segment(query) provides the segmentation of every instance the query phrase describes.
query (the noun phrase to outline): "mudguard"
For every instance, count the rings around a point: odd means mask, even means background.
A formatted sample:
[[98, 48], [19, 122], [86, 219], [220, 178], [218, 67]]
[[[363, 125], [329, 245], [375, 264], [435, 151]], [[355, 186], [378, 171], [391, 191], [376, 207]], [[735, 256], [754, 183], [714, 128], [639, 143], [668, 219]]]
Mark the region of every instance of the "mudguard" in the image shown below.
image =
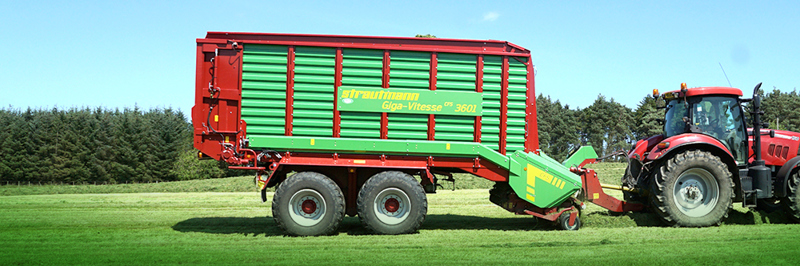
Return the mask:
[[683, 134], [670, 137], [661, 141], [661, 143], [667, 142], [669, 145], [663, 149], [657, 146], [653, 148], [647, 156], [647, 161], [654, 161], [668, 154], [672, 151], [688, 145], [703, 144], [715, 147], [727, 154], [732, 159], [733, 157], [730, 151], [717, 139], [707, 135], [690, 133], [688, 134]]
[[781, 167], [777, 174], [776, 179], [774, 185], [774, 192], [776, 197], [783, 197], [787, 196], [788, 186], [788, 181], [793, 169], [800, 166], [800, 156], [796, 156], [788, 161], [788, 162]]

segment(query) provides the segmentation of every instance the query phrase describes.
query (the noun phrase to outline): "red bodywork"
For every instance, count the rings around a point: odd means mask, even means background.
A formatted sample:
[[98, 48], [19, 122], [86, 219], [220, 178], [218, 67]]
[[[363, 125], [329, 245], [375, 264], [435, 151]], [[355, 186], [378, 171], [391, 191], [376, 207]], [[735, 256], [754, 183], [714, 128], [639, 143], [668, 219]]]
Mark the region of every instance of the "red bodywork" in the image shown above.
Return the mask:
[[[216, 32], [209, 32], [205, 38], [197, 39], [196, 96], [192, 114], [194, 133], [194, 147], [200, 150], [202, 156], [224, 161], [232, 165], [245, 165], [231, 168], [257, 170], [263, 188], [273, 186], [285, 178], [286, 172], [307, 170], [323, 172], [334, 179], [347, 195], [347, 214], [355, 214], [355, 198], [357, 190], [369, 176], [382, 169], [396, 169], [423, 176], [423, 184], [433, 183], [436, 169], [444, 172], [459, 171], [471, 173], [493, 181], [508, 181], [508, 170], [477, 158], [385, 155], [381, 154], [352, 154], [296, 152], [274, 152], [260, 158], [256, 151], [250, 150], [246, 142], [247, 125], [241, 118], [243, 46], [249, 44], [287, 45], [286, 108], [284, 136], [292, 136], [292, 111], [294, 90], [295, 48], [301, 46], [325, 47], [336, 48], [334, 83], [334, 96], [342, 82], [342, 48], [384, 50], [382, 88], [388, 88], [391, 68], [391, 51], [419, 51], [431, 53], [429, 85], [431, 90], [436, 90], [437, 60], [438, 53], [476, 54], [476, 78], [475, 91], [483, 92], [483, 57], [489, 55], [502, 57], [503, 77], [501, 83], [502, 110], [500, 121], [500, 152], [505, 153], [505, 135], [507, 127], [506, 105], [509, 85], [507, 80], [510, 60], [527, 59], [526, 120], [527, 124], [524, 142], [525, 152], [536, 152], [539, 148], [536, 118], [534, 72], [529, 50], [505, 41], [487, 40], [471, 40], [331, 35]], [[334, 105], [332, 138], [341, 137], [340, 113]], [[436, 115], [428, 115], [428, 140], [435, 140]], [[389, 131], [387, 113], [382, 113], [381, 120], [380, 139], [386, 139]], [[474, 142], [481, 142], [481, 117], [477, 116], [474, 122]]]
[[[508, 42], [492, 40], [469, 40], [392, 37], [381, 37], [329, 35], [209, 32], [205, 39], [197, 39], [197, 56], [195, 105], [192, 110], [192, 117], [194, 132], [194, 145], [203, 155], [235, 165], [253, 164], [256, 154], [246, 150], [245, 142], [247, 129], [245, 122], [241, 120], [242, 46], [246, 44], [267, 44], [288, 46], [287, 65], [287, 84], [285, 136], [292, 136], [292, 119], [294, 68], [294, 50], [296, 46], [337, 47], [334, 94], [341, 83], [341, 48], [375, 49], [384, 50], [383, 87], [389, 88], [390, 51], [418, 51], [431, 52], [431, 58], [435, 59], [439, 52], [452, 53], [477, 54], [476, 91], [482, 92], [482, 59], [484, 55], [503, 56], [503, 70], [502, 93], [505, 97], [508, 93], [508, 60], [515, 60], [519, 57], [530, 58], [530, 51]], [[536, 121], [535, 93], [532, 61], [527, 59], [528, 78], [526, 113], [528, 124], [525, 139], [525, 152], [535, 152], [539, 148]], [[505, 153], [504, 139], [508, 117], [502, 111], [500, 125], [500, 152]], [[340, 113], [334, 106], [333, 116], [334, 126], [332, 137], [339, 137], [340, 129]], [[381, 139], [387, 139], [388, 125], [387, 115], [383, 112], [381, 122]], [[436, 119], [434, 115], [429, 115], [429, 124], [428, 140], [435, 140], [434, 128]], [[480, 143], [481, 117], [476, 117], [474, 127], [474, 140]], [[436, 72], [436, 60], [431, 60], [431, 90], [435, 90]], [[246, 156], [236, 156], [235, 151], [244, 152]], [[465, 161], [473, 165], [472, 158]], [[424, 156], [421, 161], [429, 161]]]
[[[771, 137], [770, 130], [768, 129], [762, 129], [761, 142], [762, 140], [761, 150], [762, 158], [767, 165], [781, 166], [787, 163], [787, 161], [800, 154], [798, 150], [800, 146], [800, 133], [788, 131], [776, 130], [774, 132], [774, 137]], [[748, 140], [750, 144], [750, 162], [754, 161], [754, 156], [752, 150], [753, 137], [752, 134], [752, 129], [748, 129], [749, 135]]]
[[[629, 152], [628, 156], [635, 167], [631, 167], [632, 175], [637, 178], [645, 178], [639, 174], [647, 174], [642, 171], [642, 165], [663, 158], [669, 153], [674, 150], [692, 145], [697, 148], [718, 150], [717, 155], [723, 156], [727, 153], [727, 158], [720, 158], [725, 161], [733, 163], [735, 162], [731, 153], [719, 140], [707, 135], [695, 133], [685, 133], [667, 138], [662, 135], [654, 136], [637, 142]], [[793, 167], [797, 160], [789, 162], [800, 154], [800, 133], [776, 130], [761, 129], [761, 154], [767, 166], [776, 166], [773, 171], [783, 170], [777, 176], [784, 175]], [[672, 91], [663, 94], [666, 100], [679, 99], [686, 97], [713, 95], [735, 96], [739, 97], [743, 95], [741, 89], [725, 87], [703, 87]], [[754, 140], [752, 127], [747, 130], [748, 140], [748, 162], [752, 163], [755, 158], [755, 154], [753, 148]], [[731, 171], [734, 175], [738, 175], [738, 171]], [[794, 164], [780, 168], [788, 163]], [[732, 165], [732, 170], [736, 165]]]

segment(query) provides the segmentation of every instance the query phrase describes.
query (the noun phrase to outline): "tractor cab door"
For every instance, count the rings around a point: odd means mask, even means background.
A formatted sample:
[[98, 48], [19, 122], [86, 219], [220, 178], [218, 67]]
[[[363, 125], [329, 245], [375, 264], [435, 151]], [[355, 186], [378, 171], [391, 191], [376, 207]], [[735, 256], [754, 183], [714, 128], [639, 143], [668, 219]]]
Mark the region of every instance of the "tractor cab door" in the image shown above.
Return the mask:
[[700, 128], [703, 134], [709, 135], [721, 141], [729, 150], [738, 164], [745, 164], [747, 159], [747, 140], [745, 132], [746, 128], [743, 115], [742, 109], [737, 98], [718, 96], [706, 96], [702, 97], [698, 97], [690, 101], [691, 106], [690, 109], [692, 120], [692, 124]]

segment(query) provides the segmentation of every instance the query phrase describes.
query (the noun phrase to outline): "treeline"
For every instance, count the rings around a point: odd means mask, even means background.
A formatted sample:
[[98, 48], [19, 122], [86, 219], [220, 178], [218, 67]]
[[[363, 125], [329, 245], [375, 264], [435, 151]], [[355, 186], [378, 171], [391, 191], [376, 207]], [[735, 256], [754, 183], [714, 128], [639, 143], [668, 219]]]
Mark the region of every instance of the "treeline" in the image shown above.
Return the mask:
[[216, 161], [198, 161], [192, 145], [192, 128], [182, 112], [169, 109], [153, 109], [146, 111], [138, 109], [110, 110], [99, 108], [34, 110], [30, 108], [24, 111], [13, 109], [0, 109], [0, 182], [65, 183], [115, 183], [167, 181], [223, 177], [229, 172]]
[[[656, 109], [656, 103], [653, 97], [647, 96], [640, 101], [634, 110], [600, 94], [592, 105], [582, 108], [571, 109], [569, 105], [563, 104], [558, 100], [553, 101], [550, 97], [541, 94], [536, 98], [539, 133], [540, 148], [547, 154], [559, 161], [565, 159], [571, 150], [583, 145], [592, 145], [600, 156], [613, 153], [618, 150], [628, 150], [637, 140], [663, 133], [662, 126], [657, 120], [663, 117], [664, 109]], [[774, 88], [771, 92], [764, 94], [762, 89], [764, 114], [763, 121], [770, 123], [768, 128], [800, 132], [800, 97], [796, 90], [789, 92], [782, 92]], [[746, 98], [752, 97], [745, 90]], [[748, 119], [747, 125], [751, 128], [752, 124]]]
[[[145, 111], [138, 108], [109, 110], [100, 108], [34, 110], [30, 108], [24, 111], [16, 109], [0, 109], [0, 182], [65, 183], [115, 183], [167, 181], [212, 178], [243, 174], [244, 172], [228, 170], [225, 164], [212, 160], [197, 161], [196, 151], [192, 146], [192, 128], [183, 113], [170, 109], [153, 109]], [[592, 145], [600, 156], [619, 150], [628, 150], [636, 140], [662, 133], [662, 126], [656, 120], [663, 117], [663, 109], [657, 109], [653, 97], [644, 97], [634, 110], [600, 94], [590, 106], [575, 109], [541, 94], [536, 98], [540, 147], [545, 153], [558, 160], [564, 160], [571, 150], [582, 145]], [[775, 89], [765, 95], [763, 103], [766, 121], [770, 123], [770, 128], [800, 132], [800, 95], [795, 91], [785, 93]]]

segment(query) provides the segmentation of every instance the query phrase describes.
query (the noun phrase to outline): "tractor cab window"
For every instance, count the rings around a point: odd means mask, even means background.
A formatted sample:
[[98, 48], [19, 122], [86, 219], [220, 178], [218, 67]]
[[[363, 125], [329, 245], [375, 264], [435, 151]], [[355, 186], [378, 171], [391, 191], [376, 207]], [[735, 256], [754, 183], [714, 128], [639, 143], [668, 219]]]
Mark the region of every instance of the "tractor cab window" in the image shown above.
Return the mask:
[[696, 126], [705, 134], [713, 137], [721, 141], [729, 150], [738, 162], [744, 162], [747, 154], [744, 131], [745, 129], [741, 109], [736, 98], [715, 96], [709, 96], [707, 97], [699, 97], [691, 101], [692, 125]]
[[669, 102], [666, 106], [667, 110], [665, 118], [665, 136], [669, 137], [681, 134], [688, 132], [687, 129], [687, 124], [683, 120], [684, 117], [688, 117], [687, 106], [682, 100], [677, 100], [677, 99]]
[[706, 96], [704, 97], [694, 97], [686, 99], [675, 99], [668, 102], [665, 118], [665, 136], [670, 137], [685, 133], [694, 132], [708, 135], [720, 140], [733, 155], [737, 162], [742, 163], [746, 162], [747, 148], [745, 129], [741, 108], [736, 98], [716, 96]]

